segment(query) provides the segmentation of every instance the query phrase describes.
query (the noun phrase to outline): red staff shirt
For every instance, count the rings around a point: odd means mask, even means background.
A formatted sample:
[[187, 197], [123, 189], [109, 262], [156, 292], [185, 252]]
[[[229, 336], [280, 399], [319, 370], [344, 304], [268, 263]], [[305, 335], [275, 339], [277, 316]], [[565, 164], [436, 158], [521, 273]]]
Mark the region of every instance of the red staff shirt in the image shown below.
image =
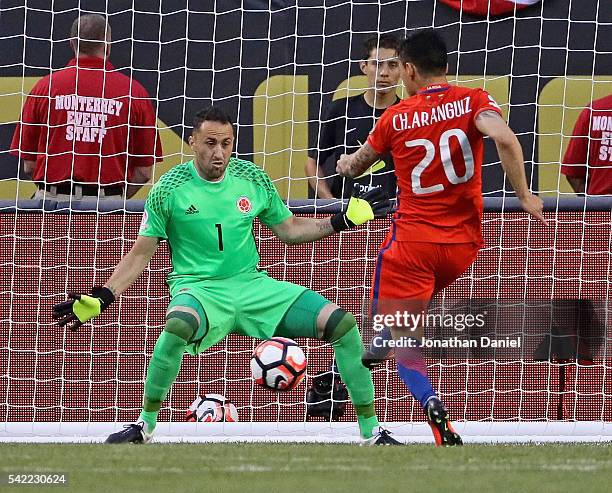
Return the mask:
[[56, 183], [70, 181], [87, 184], [124, 184], [134, 167], [147, 167], [162, 159], [161, 143], [156, 127], [156, 116], [148, 94], [140, 83], [117, 71], [110, 62], [96, 57], [80, 57], [70, 61], [66, 67], [43, 78], [34, 87], [23, 106], [21, 122], [16, 127], [11, 146], [11, 152], [25, 160], [37, 161], [33, 177], [36, 182]]
[[483, 208], [481, 170], [483, 162], [483, 134], [476, 128], [475, 119], [482, 111], [492, 110], [502, 115], [499, 106], [486, 91], [442, 84], [425, 87], [416, 94], [387, 109], [368, 138], [369, 145], [379, 154], [390, 151], [394, 159], [399, 191], [398, 208], [394, 218], [395, 240], [441, 243], [475, 243], [482, 245], [481, 221]]
[[612, 194], [612, 95], [595, 101], [581, 112], [574, 128], [573, 134], [564, 157], [561, 172], [569, 177], [583, 178], [587, 180], [586, 192], [590, 195], [603, 195]]

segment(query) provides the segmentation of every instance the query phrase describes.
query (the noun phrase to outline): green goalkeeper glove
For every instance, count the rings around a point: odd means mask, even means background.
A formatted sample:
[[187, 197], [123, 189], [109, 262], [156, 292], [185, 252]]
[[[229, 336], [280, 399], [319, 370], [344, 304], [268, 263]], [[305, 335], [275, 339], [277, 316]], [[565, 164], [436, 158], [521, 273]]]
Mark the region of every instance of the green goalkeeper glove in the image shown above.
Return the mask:
[[66, 327], [72, 331], [75, 331], [86, 322], [97, 316], [111, 304], [115, 299], [115, 297], [109, 288], [96, 286], [92, 288], [90, 295], [73, 293], [68, 293], [69, 300], [53, 306], [53, 317], [57, 322], [60, 327]]
[[380, 186], [361, 194], [359, 184], [355, 183], [352, 195], [348, 203], [347, 211], [332, 215], [331, 222], [334, 231], [339, 232], [352, 227], [360, 225], [372, 219], [385, 217], [390, 211], [390, 200], [386, 193]]

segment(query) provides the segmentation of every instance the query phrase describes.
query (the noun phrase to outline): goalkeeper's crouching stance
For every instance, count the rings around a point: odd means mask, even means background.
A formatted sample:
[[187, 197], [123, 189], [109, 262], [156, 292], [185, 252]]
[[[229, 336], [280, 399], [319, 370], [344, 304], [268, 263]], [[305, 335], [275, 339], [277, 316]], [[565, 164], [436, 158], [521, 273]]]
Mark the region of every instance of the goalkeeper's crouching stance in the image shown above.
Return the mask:
[[361, 363], [363, 346], [354, 316], [317, 294], [301, 286], [272, 279], [256, 268], [259, 258], [252, 233], [253, 222], [256, 217], [287, 245], [314, 241], [387, 214], [390, 201], [379, 188], [361, 195], [356, 194], [350, 199], [347, 211], [322, 219], [294, 217], [282, 201], [268, 176], [251, 162], [231, 158], [234, 136], [231, 119], [218, 108], [209, 108], [197, 113], [189, 142], [194, 154], [194, 160], [177, 166], [161, 177], [148, 196], [138, 238], [130, 251], [120, 262], [104, 287], [94, 287], [90, 294], [69, 294], [71, 299], [55, 306], [53, 315], [60, 325], [73, 330], [99, 314], [135, 281], [146, 267], [162, 240], [169, 241], [173, 270], [168, 278], [171, 300], [167, 310], [165, 327], [157, 341], [147, 370], [142, 411], [137, 422], [109, 436], [106, 443], [143, 443], [150, 440], [155, 429], [160, 408], [178, 374], [184, 352], [198, 355], [233, 332], [266, 340], [274, 336], [318, 338], [330, 342], [333, 347], [339, 372], [347, 387], [357, 415], [361, 438], [365, 444], [400, 444], [379, 426], [374, 407], [374, 390], [370, 372]]

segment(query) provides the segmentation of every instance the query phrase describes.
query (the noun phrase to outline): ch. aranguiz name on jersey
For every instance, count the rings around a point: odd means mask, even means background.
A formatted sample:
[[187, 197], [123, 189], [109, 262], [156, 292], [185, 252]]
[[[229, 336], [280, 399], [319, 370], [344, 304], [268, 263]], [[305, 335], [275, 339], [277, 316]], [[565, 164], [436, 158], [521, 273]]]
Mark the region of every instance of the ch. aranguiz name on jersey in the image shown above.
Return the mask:
[[66, 110], [66, 140], [71, 141], [94, 142], [102, 143], [107, 132], [106, 123], [109, 115], [119, 116], [124, 103], [118, 100], [110, 99], [99, 97], [86, 97], [75, 95], [59, 95], [55, 97], [55, 110]]
[[467, 114], [471, 113], [470, 96], [468, 96], [459, 100], [446, 103], [431, 108], [427, 111], [415, 111], [411, 114], [410, 112], [405, 112], [394, 115], [392, 119], [392, 125], [394, 130], [399, 131], [412, 129], [430, 125], [435, 123], [460, 117]]

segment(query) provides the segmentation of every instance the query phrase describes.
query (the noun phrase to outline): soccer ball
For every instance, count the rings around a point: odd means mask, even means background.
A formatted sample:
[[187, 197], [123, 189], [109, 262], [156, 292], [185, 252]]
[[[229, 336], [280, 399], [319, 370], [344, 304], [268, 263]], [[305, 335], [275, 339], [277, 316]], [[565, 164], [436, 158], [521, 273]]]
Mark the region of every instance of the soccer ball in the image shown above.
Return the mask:
[[239, 421], [237, 410], [234, 404], [221, 395], [217, 394], [206, 394], [202, 397], [198, 396], [190, 406], [186, 414], [186, 421], [193, 422], [234, 422]]
[[251, 358], [250, 365], [253, 378], [256, 383], [272, 391], [287, 391], [297, 387], [304, 377], [307, 363], [306, 358], [301, 348], [291, 339], [280, 337], [275, 337], [263, 342], [257, 346]]

